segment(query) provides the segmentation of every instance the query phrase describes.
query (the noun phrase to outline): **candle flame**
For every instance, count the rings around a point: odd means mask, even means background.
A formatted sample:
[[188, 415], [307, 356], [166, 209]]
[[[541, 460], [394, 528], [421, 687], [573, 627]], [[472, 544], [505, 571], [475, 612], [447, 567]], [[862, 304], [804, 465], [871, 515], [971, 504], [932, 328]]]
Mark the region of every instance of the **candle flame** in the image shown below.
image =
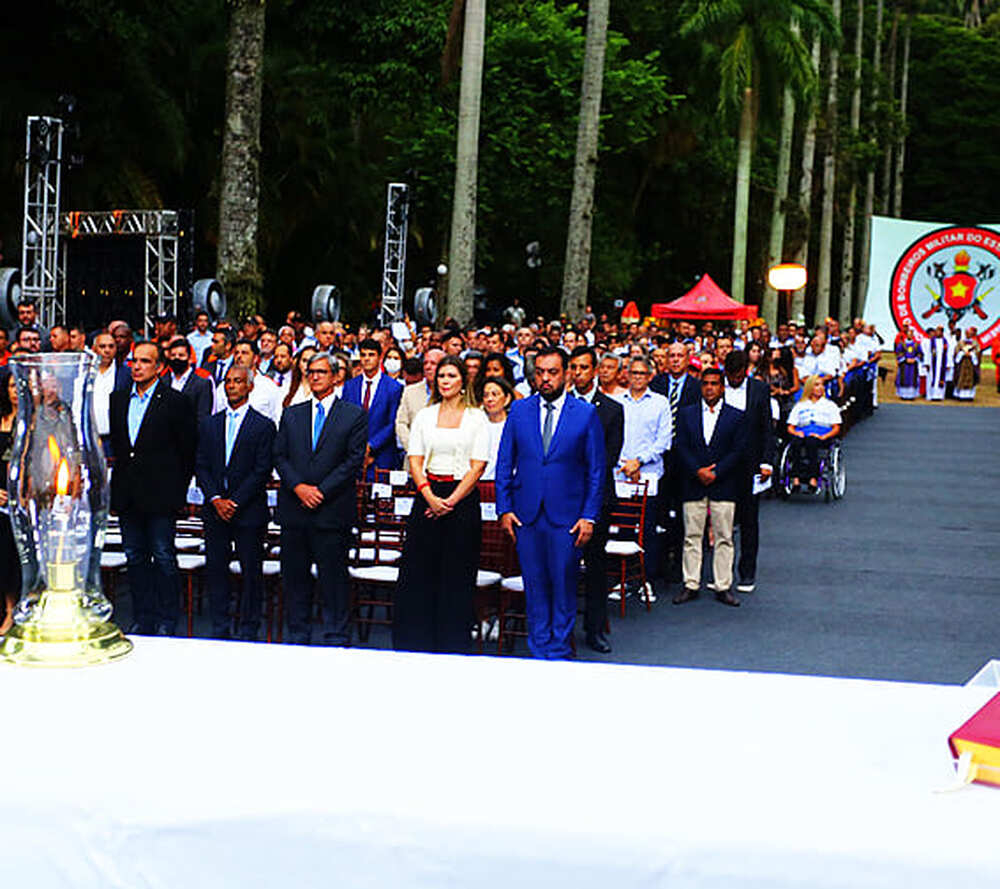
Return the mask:
[[47, 444], [49, 452], [53, 465], [57, 465], [61, 457], [60, 449], [54, 436], [50, 435], [48, 438]]
[[61, 496], [67, 494], [69, 486], [69, 469], [67, 461], [64, 457], [59, 464], [56, 483], [57, 494]]

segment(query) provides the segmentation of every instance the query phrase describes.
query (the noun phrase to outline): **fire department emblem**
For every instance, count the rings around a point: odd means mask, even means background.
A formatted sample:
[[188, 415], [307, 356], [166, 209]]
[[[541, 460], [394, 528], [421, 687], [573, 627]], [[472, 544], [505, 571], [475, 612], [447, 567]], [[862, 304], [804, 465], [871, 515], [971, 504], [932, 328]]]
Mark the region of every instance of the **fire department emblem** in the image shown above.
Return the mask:
[[893, 318], [900, 329], [908, 322], [921, 337], [930, 329], [939, 326], [946, 327], [953, 319], [962, 329], [972, 325], [977, 328], [980, 345], [984, 347], [1000, 335], [1000, 293], [994, 292], [1000, 280], [1000, 233], [987, 229], [968, 227], [950, 227], [934, 231], [920, 238], [904, 252], [893, 272], [890, 301]]

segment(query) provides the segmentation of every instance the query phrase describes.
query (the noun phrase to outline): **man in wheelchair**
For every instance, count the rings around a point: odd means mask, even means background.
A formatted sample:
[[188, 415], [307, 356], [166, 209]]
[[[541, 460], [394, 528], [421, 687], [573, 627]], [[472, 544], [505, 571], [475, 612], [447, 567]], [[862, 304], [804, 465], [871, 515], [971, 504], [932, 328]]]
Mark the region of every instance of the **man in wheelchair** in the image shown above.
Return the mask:
[[810, 492], [815, 493], [819, 491], [820, 465], [820, 449], [839, 435], [841, 426], [841, 413], [836, 404], [825, 396], [825, 386], [821, 376], [814, 375], [807, 378], [803, 386], [803, 395], [790, 412], [787, 423], [787, 433], [790, 438], [790, 459], [792, 470], [791, 491], [800, 489], [802, 477], [807, 479]]

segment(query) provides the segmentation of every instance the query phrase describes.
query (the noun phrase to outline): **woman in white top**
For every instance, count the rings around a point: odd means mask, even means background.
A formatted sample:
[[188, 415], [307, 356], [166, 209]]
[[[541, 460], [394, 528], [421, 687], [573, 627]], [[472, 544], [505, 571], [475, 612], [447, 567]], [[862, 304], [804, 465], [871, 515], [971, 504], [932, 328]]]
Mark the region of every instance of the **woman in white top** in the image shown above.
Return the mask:
[[821, 375], [814, 375], [807, 378], [803, 386], [803, 395], [792, 409], [788, 417], [787, 431], [792, 438], [792, 456], [795, 474], [792, 479], [793, 489], [800, 485], [800, 478], [805, 476], [812, 491], [817, 491], [818, 463], [818, 450], [821, 443], [838, 435], [840, 431], [841, 415], [840, 410], [835, 403], [825, 397], [825, 386]]
[[287, 408], [293, 405], [311, 400], [311, 392], [306, 371], [309, 362], [318, 350], [312, 346], [305, 346], [295, 355], [292, 376], [288, 390], [282, 402], [282, 409]]
[[463, 362], [455, 356], [445, 356], [437, 366], [431, 403], [417, 413], [411, 426], [408, 455], [411, 474], [418, 493], [408, 521], [396, 599], [393, 610], [393, 647], [398, 650], [462, 653], [468, 648], [473, 617], [473, 601], [481, 544], [481, 518], [477, 485], [489, 457], [489, 428], [484, 412], [471, 406], [467, 372]]
[[488, 481], [495, 481], [495, 471], [500, 442], [510, 406], [515, 397], [515, 392], [508, 380], [501, 376], [490, 376], [484, 381], [481, 401], [483, 410], [488, 420], [489, 436], [489, 458], [481, 480]]

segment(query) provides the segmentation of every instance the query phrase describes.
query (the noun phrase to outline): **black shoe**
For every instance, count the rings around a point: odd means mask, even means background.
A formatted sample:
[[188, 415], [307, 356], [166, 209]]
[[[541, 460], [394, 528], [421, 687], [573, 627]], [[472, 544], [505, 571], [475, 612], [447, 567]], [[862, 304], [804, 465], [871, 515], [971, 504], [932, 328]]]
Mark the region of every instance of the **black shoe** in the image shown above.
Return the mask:
[[607, 654], [611, 652], [611, 646], [602, 632], [596, 633], [588, 633], [586, 636], [586, 643], [588, 647], [597, 652], [603, 654]]
[[733, 607], [739, 607], [741, 603], [738, 599], [733, 596], [731, 592], [728, 591], [724, 592], [716, 593], [716, 600], [723, 604]]
[[679, 593], [671, 600], [674, 605], [681, 605], [699, 598], [699, 592], [696, 590], [685, 589]]

